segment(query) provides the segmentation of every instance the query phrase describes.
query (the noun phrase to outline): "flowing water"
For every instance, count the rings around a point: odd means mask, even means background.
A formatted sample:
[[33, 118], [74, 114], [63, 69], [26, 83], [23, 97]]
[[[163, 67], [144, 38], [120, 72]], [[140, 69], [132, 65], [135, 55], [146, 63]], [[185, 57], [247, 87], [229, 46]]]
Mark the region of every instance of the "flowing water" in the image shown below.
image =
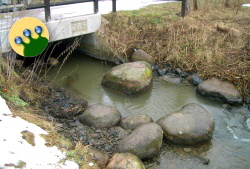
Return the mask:
[[163, 80], [156, 75], [154, 77], [152, 88], [146, 92], [136, 97], [127, 97], [113, 93], [105, 89], [101, 85], [101, 81], [104, 74], [114, 66], [114, 65], [76, 53], [67, 60], [56, 77], [59, 68], [52, 69], [48, 74], [51, 80], [54, 79], [54, 82], [62, 86], [69, 91], [80, 93], [83, 98], [89, 101], [90, 104], [100, 103], [115, 107], [125, 116], [137, 114], [146, 114], [152, 117], [155, 121], [164, 116], [178, 110], [187, 103], [197, 103], [201, 105], [209, 112], [210, 112], [215, 121], [215, 128], [212, 140], [203, 146], [198, 147], [197, 151], [193, 148], [197, 153], [211, 160], [209, 165], [204, 165], [199, 161], [192, 159], [192, 155], [178, 151], [165, 151], [159, 158], [159, 164], [152, 168], [191, 168], [246, 168], [250, 168], [250, 135], [249, 120], [250, 114], [247, 108], [234, 108], [229, 111], [220, 103], [210, 101], [197, 95], [192, 86], [185, 84], [180, 85], [172, 84]]

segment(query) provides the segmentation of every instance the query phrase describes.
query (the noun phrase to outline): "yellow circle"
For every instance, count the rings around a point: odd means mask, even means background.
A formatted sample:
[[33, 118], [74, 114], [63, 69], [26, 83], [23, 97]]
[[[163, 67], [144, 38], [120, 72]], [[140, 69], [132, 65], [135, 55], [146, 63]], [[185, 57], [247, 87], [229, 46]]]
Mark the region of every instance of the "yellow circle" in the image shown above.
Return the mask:
[[15, 38], [18, 36], [20, 36], [25, 43], [29, 43], [29, 38], [23, 35], [23, 31], [28, 28], [31, 32], [31, 37], [34, 38], [38, 38], [38, 34], [35, 32], [35, 28], [36, 26], [40, 26], [42, 27], [42, 31], [41, 36], [47, 38], [49, 41], [49, 32], [47, 28], [43, 22], [36, 18], [30, 17], [24, 17], [26, 18], [22, 18], [14, 23], [11, 28], [9, 34], [9, 41], [11, 46], [14, 51], [20, 55], [24, 56], [24, 46], [21, 44], [16, 44], [15, 42]]

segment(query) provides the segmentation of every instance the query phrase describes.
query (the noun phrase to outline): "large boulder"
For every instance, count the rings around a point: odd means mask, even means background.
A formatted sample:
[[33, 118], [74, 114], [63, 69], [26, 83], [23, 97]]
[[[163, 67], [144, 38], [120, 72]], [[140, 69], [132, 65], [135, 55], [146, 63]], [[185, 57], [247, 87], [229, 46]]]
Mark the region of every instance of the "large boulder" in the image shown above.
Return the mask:
[[196, 144], [204, 142], [210, 139], [211, 139], [214, 128], [214, 121], [213, 119], [207, 111], [201, 106], [197, 104], [191, 103], [184, 106], [183, 106], [181, 110], [170, 115], [165, 116], [159, 119], [157, 122], [162, 128], [164, 132], [164, 137], [165, 135], [166, 139], [175, 144], [186, 145], [196, 145]]
[[141, 160], [136, 156], [130, 153], [116, 153], [111, 159], [106, 169], [145, 169], [145, 168]]
[[135, 50], [135, 51], [131, 57], [131, 61], [145, 61], [152, 65], [155, 64], [155, 60], [152, 56], [148, 54], [144, 51], [140, 49], [139, 50]]
[[79, 118], [79, 119], [81, 123], [86, 125], [91, 126], [98, 128], [107, 128], [115, 126], [120, 122], [122, 116], [121, 115], [119, 111], [113, 107], [106, 106], [99, 104], [94, 104], [96, 105], [92, 105], [87, 109], [85, 111]]
[[157, 155], [159, 153], [161, 145], [162, 145], [163, 133], [162, 129], [158, 124], [154, 123], [149, 123], [140, 126], [135, 129], [131, 134], [122, 140], [121, 141], [118, 146], [118, 152], [124, 153], [125, 152], [129, 152], [134, 154], [140, 158], [140, 159], [144, 159], [153, 157]]
[[121, 94], [132, 95], [138, 94], [139, 93], [149, 88], [152, 81], [152, 72], [150, 64], [144, 61], [140, 61], [138, 62], [126, 63], [112, 68], [111, 70], [106, 73], [102, 80], [102, 85], [107, 88]]
[[128, 116], [122, 119], [120, 123], [120, 125], [123, 129], [127, 130], [128, 129], [133, 130], [137, 127], [143, 124], [145, 124], [153, 122], [152, 118], [150, 116], [146, 115], [130, 115], [132, 116]]
[[206, 80], [199, 84], [196, 90], [196, 92], [202, 96], [214, 99], [221, 101], [225, 103], [232, 104], [238, 104], [242, 103], [242, 97], [240, 93], [234, 85], [230, 83], [222, 81], [216, 78], [211, 78], [213, 79]]

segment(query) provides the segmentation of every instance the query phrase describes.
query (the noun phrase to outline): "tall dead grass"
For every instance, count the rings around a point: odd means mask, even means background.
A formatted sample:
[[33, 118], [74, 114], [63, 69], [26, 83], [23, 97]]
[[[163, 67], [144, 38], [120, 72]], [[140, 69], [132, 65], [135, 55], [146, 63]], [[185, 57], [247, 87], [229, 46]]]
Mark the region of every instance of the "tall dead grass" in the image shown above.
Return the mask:
[[130, 54], [127, 52], [129, 48], [139, 48], [144, 50], [154, 57], [161, 66], [169, 62], [175, 67], [180, 67], [187, 71], [193, 71], [197, 72], [204, 78], [218, 77], [218, 78], [229, 81], [235, 84], [240, 91], [246, 96], [250, 97], [250, 51], [243, 48], [247, 42], [247, 38], [250, 33], [250, 8], [240, 8], [236, 10], [235, 8], [227, 8], [217, 0], [213, 3], [208, 1], [199, 1], [198, 11], [191, 11], [184, 19], [179, 16], [181, 6], [180, 2], [155, 5], [135, 11], [120, 12], [106, 15], [103, 17], [109, 21], [105, 28], [105, 34], [100, 34], [99, 37], [109, 42], [117, 57], [123, 57], [129, 60]]

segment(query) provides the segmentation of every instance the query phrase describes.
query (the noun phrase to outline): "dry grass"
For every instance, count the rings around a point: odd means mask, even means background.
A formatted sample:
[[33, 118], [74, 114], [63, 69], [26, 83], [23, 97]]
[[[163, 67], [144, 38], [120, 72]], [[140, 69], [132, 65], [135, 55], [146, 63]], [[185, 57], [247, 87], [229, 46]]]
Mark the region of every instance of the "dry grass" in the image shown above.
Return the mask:
[[[35, 67], [30, 70], [26, 69], [20, 74], [16, 73], [15, 68], [15, 58], [14, 54], [9, 53], [7, 57], [1, 58], [0, 65], [0, 95], [6, 100], [9, 107], [11, 111], [16, 116], [18, 116], [27, 121], [31, 123], [35, 124], [48, 132], [48, 135], [40, 135], [47, 141], [46, 146], [56, 146], [62, 151], [66, 152], [66, 159], [62, 160], [62, 162], [65, 160], [72, 160], [78, 163], [80, 167], [83, 166], [88, 165], [89, 162], [93, 162], [96, 166], [95, 162], [91, 161], [92, 155], [87, 152], [85, 147], [80, 143], [76, 143], [65, 137], [57, 132], [57, 127], [61, 125], [53, 121], [48, 121], [43, 112], [39, 107], [39, 103], [37, 103], [42, 101], [42, 95], [47, 92], [48, 86], [40, 86], [37, 82], [37, 77], [34, 71]], [[30, 144], [34, 145], [33, 139], [31, 134], [24, 131], [23, 136]], [[19, 96], [23, 91], [31, 104], [32, 101], [32, 106], [22, 100]]]
[[167, 63], [171, 63], [175, 67], [181, 67], [185, 70], [198, 72], [204, 78], [217, 77], [234, 83], [241, 92], [246, 96], [250, 97], [250, 51], [243, 48], [247, 42], [247, 38], [250, 33], [250, 8], [242, 8], [238, 7], [227, 8], [223, 5], [212, 3], [206, 5], [199, 3], [199, 11], [191, 11], [189, 15], [184, 18], [179, 17], [181, 6], [181, 2], [177, 2], [151, 6], [135, 11], [119, 12], [115, 14], [108, 14], [103, 17], [109, 21], [105, 28], [105, 34], [99, 34], [100, 38], [108, 41], [117, 56], [129, 59], [130, 55], [127, 52], [129, 48], [139, 48], [144, 50], [154, 57], [160, 65]]

